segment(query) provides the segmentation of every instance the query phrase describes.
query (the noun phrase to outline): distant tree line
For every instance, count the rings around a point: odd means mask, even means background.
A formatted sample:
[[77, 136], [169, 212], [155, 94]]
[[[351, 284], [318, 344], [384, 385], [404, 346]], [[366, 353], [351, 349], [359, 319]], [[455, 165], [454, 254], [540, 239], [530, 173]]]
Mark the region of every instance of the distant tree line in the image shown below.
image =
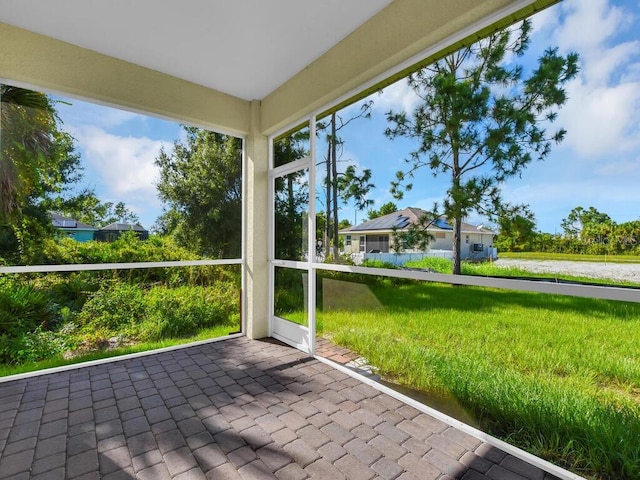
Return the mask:
[[539, 232], [535, 230], [535, 218], [531, 212], [527, 211], [525, 215], [516, 215], [510, 218], [503, 218], [499, 225], [499, 234], [494, 243], [497, 248], [502, 251], [530, 251], [558, 253], [592, 254], [596, 255], [609, 254], [640, 254], [640, 219], [621, 223], [615, 222], [607, 213], [601, 212], [592, 206], [587, 208], [579, 206], [571, 210], [566, 218], [561, 221], [562, 233], [551, 233]]

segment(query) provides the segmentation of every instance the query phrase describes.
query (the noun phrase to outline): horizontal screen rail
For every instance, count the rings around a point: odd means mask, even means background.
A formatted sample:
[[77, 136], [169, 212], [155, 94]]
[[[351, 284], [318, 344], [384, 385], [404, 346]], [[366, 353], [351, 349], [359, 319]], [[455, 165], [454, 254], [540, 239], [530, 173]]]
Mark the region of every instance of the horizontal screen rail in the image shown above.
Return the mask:
[[69, 264], [47, 265], [15, 266], [10, 266], [0, 267], [0, 274], [29, 273], [45, 273], [62, 272], [85, 271], [114, 270], [125, 270], [151, 268], [182, 267], [197, 266], [236, 265], [242, 265], [245, 261], [241, 259], [219, 259], [215, 260], [168, 261], [152, 262], [109, 263], [99, 264]]
[[458, 285], [485, 287], [552, 294], [640, 303], [640, 289], [602, 286], [557, 283], [550, 280], [541, 281], [510, 279], [464, 275], [456, 275], [417, 271], [399, 270], [318, 263], [314, 263], [312, 267], [316, 270], [324, 270], [407, 279], [435, 282]]

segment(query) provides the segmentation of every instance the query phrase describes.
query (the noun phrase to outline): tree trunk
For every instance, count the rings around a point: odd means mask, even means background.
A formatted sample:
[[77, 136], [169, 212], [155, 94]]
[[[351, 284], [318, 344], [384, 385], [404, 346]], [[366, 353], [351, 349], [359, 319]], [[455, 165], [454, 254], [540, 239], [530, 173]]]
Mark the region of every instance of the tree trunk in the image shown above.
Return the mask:
[[333, 112], [331, 119], [331, 127], [332, 131], [331, 136], [331, 157], [332, 181], [331, 185], [332, 191], [333, 229], [332, 227], [333, 238], [332, 253], [334, 262], [339, 264], [339, 255], [338, 248], [339, 244], [338, 223], [339, 225], [338, 216], [338, 207], [337, 196], [338, 192], [337, 171], [337, 149], [336, 126], [336, 114]]
[[456, 218], [454, 222], [453, 243], [453, 275], [461, 275], [461, 218]]
[[[453, 252], [453, 269], [452, 273], [455, 275], [461, 275], [461, 228], [462, 214], [460, 205], [454, 200], [454, 213]], [[453, 149], [453, 167], [452, 171], [453, 175], [453, 182], [452, 190], [454, 198], [455, 199], [460, 189], [460, 182], [459, 153], [455, 147]]]

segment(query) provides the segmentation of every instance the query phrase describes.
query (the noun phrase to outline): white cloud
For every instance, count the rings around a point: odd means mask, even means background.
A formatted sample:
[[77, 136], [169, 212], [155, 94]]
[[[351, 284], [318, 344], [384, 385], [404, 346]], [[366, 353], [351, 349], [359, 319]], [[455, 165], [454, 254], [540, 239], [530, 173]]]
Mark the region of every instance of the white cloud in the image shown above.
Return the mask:
[[640, 41], [631, 41], [618, 44], [609, 48], [603, 48], [595, 51], [582, 53], [581, 55], [583, 59], [581, 76], [589, 80], [589, 83], [595, 85], [606, 85], [613, 82], [622, 81], [633, 81], [640, 78], [632, 67], [637, 66], [637, 63], [631, 63], [629, 61], [640, 54]]
[[574, 50], [586, 53], [592, 50], [599, 50], [603, 44], [623, 28], [630, 26], [631, 17], [622, 8], [610, 5], [608, 0], [567, 0], [561, 4], [561, 11], [566, 15], [561, 27], [555, 31], [553, 40], [565, 49]]
[[133, 120], [143, 120], [147, 118], [146, 116], [139, 114], [115, 108], [106, 107], [91, 103], [73, 99], [65, 99], [56, 106], [64, 120], [66, 128], [74, 128], [74, 126], [89, 124], [106, 129], [117, 127]]
[[95, 126], [85, 126], [75, 130], [75, 135], [82, 147], [82, 154], [85, 161], [100, 177], [99, 183], [112, 197], [126, 201], [126, 197], [144, 198], [157, 204], [156, 183], [158, 176], [158, 169], [153, 163], [164, 142], [149, 139], [144, 137], [123, 137], [111, 134]]
[[595, 173], [599, 176], [608, 177], [635, 175], [640, 175], [640, 158], [633, 160], [620, 160], [612, 159], [611, 161], [604, 163], [596, 169]]
[[640, 40], [621, 40], [621, 35], [630, 30], [635, 15], [619, 7], [610, 5], [607, 0], [578, 1], [569, 0], [544, 13], [543, 20], [549, 21], [552, 28], [538, 27], [539, 33], [546, 36], [564, 52], [575, 51], [580, 55], [580, 71], [577, 78], [566, 86], [569, 99], [559, 113], [557, 124], [565, 128], [568, 132], [564, 144], [582, 157], [596, 159], [606, 157], [621, 151], [627, 152], [640, 147], [638, 128], [640, 121]]
[[557, 123], [565, 127], [567, 131], [565, 144], [584, 157], [600, 157], [613, 154], [617, 151], [627, 151], [640, 146], [640, 139], [637, 135], [637, 127], [640, 120], [640, 82], [626, 83], [613, 86], [596, 87], [579, 79], [566, 88], [571, 99], [561, 111]]
[[538, 34], [544, 38], [548, 37], [549, 32], [553, 31], [558, 25], [560, 19], [557, 10], [558, 6], [547, 8], [537, 13], [531, 17], [532, 30], [531, 32], [532, 36]]
[[419, 104], [421, 100], [415, 92], [409, 87], [407, 80], [403, 78], [395, 83], [387, 87], [379, 94], [372, 97], [374, 101], [374, 108], [383, 114], [390, 110], [399, 111], [412, 112], [415, 107]]

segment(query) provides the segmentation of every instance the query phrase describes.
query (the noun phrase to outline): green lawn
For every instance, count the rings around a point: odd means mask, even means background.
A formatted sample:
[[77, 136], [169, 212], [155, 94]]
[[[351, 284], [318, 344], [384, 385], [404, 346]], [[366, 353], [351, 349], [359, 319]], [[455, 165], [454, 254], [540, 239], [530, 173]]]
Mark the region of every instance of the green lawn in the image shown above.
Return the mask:
[[[640, 305], [617, 302], [481, 288], [424, 283], [396, 283], [388, 279], [369, 285], [373, 301], [342, 308], [327, 307], [319, 316], [320, 331], [335, 342], [361, 354], [387, 378], [419, 390], [451, 394], [480, 419], [482, 428], [534, 453], [580, 473], [603, 479], [640, 479], [640, 457], [638, 446], [640, 435]], [[349, 284], [345, 282], [340, 289], [345, 298], [350, 297]]]
[[535, 252], [499, 252], [499, 258], [507, 258], [527, 260], [558, 260], [579, 261], [598, 262], [621, 263], [640, 263], [640, 256], [634, 255], [598, 255], [576, 254], [553, 253]]

